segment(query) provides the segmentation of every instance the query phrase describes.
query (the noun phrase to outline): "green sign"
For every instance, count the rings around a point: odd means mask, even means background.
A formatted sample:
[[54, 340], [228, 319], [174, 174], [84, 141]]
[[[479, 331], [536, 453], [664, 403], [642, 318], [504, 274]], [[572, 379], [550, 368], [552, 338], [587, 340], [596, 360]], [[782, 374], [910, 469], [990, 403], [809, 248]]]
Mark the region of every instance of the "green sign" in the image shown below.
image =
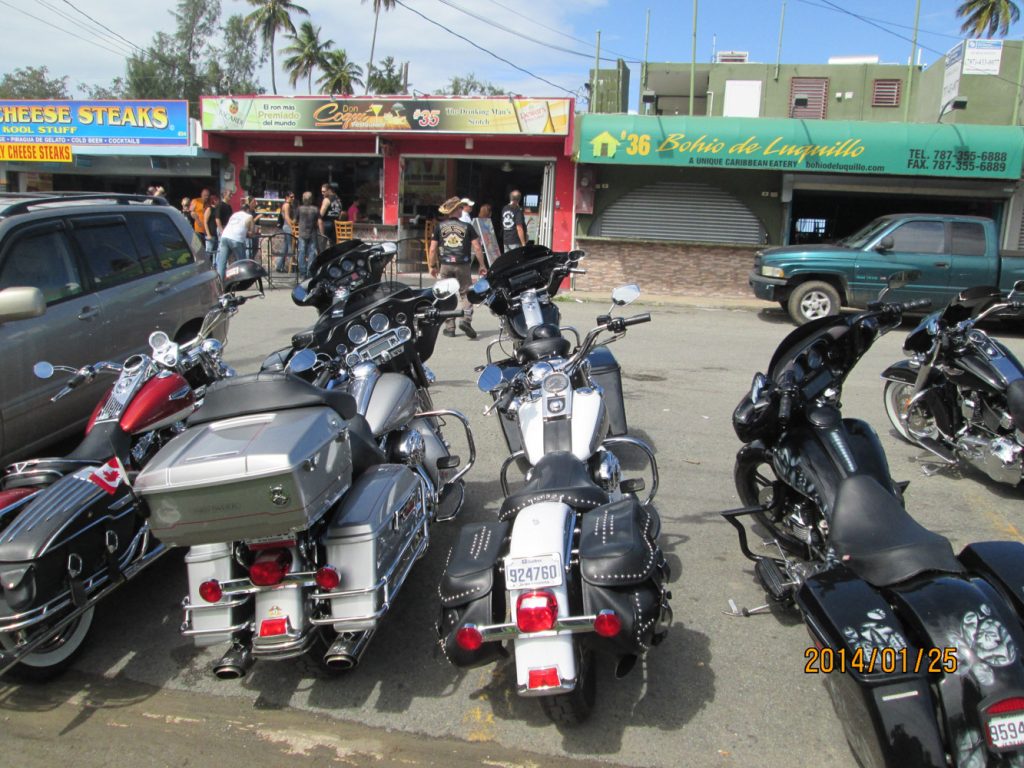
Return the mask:
[[1001, 126], [856, 122], [844, 121], [620, 115], [584, 115], [576, 135], [576, 160], [581, 163], [670, 166], [807, 172], [1019, 179], [1024, 157], [1024, 128]]

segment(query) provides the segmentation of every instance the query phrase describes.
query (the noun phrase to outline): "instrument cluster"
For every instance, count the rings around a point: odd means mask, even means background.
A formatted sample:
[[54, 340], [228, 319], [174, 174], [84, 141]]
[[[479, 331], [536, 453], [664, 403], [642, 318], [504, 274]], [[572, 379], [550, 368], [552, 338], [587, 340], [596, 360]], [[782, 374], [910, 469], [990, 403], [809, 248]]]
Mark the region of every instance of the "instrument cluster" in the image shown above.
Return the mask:
[[356, 318], [348, 324], [345, 334], [348, 344], [339, 344], [336, 350], [350, 368], [361, 362], [373, 361], [382, 356], [386, 359], [392, 358], [398, 349], [414, 337], [409, 316], [403, 311], [396, 312], [392, 315], [382, 310], [375, 310]]
[[335, 289], [344, 287], [354, 290], [368, 283], [371, 277], [368, 260], [365, 256], [359, 255], [352, 256], [340, 259], [330, 264], [326, 270], [326, 277]]

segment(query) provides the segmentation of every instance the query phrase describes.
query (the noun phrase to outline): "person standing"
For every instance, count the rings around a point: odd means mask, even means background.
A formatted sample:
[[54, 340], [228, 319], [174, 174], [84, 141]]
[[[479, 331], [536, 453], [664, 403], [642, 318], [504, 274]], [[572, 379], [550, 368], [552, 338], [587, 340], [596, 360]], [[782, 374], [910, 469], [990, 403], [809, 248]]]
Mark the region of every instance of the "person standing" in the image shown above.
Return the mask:
[[468, 223], [472, 223], [472, 209], [475, 204], [474, 201], [464, 197], [460, 199], [460, 208], [461, 206], [459, 220]]
[[[471, 268], [473, 254], [479, 263], [479, 273], [482, 277], [487, 272], [484, 257], [478, 234], [472, 225], [459, 219], [464, 204], [459, 197], [451, 197], [437, 209], [445, 218], [437, 223], [432, 234], [428, 254], [428, 266], [431, 276], [445, 278], [454, 277], [459, 281], [460, 306], [465, 312], [464, 318], [457, 325], [471, 340], [478, 336], [471, 324], [473, 305], [468, 302], [467, 292], [472, 285]], [[455, 319], [448, 319], [445, 324], [444, 335], [455, 336]]]
[[522, 247], [527, 242], [525, 228], [525, 218], [521, 205], [522, 195], [519, 190], [513, 190], [510, 194], [509, 203], [503, 207], [501, 214], [502, 236], [503, 252], [507, 252], [512, 249]]
[[292, 252], [293, 238], [296, 231], [295, 209], [295, 193], [288, 190], [280, 210], [281, 230], [283, 234], [283, 247], [275, 265], [275, 271], [281, 273], [285, 271], [285, 262]]
[[349, 221], [356, 222], [360, 220], [360, 206], [362, 202], [360, 198], [356, 198], [352, 203], [347, 210], [347, 216]]
[[191, 228], [194, 224], [191, 207], [192, 199], [186, 196], [182, 198], [180, 211], [183, 215]]
[[206, 230], [205, 229], [205, 216], [206, 208], [209, 204], [210, 192], [209, 188], [202, 188], [200, 197], [192, 199], [190, 209], [194, 231], [201, 242], [205, 245]]
[[219, 207], [219, 196], [215, 193], [210, 193], [206, 204], [203, 209], [203, 220], [205, 248], [209, 261], [214, 262], [218, 251], [218, 238], [220, 230]]
[[236, 213], [232, 214], [220, 232], [219, 243], [215, 263], [215, 269], [223, 281], [227, 265], [229, 261], [245, 258], [246, 254], [247, 242], [254, 234], [254, 218], [247, 209], [246, 205]]
[[327, 238], [330, 244], [336, 243], [335, 221], [343, 220], [344, 210], [340, 199], [331, 184], [326, 183], [322, 185], [321, 192], [323, 196], [319, 211], [321, 221], [320, 228], [321, 233]]
[[317, 237], [320, 220], [319, 208], [314, 203], [314, 194], [307, 190], [302, 196], [301, 204], [298, 208], [295, 227], [298, 238], [297, 251], [299, 276], [301, 280], [307, 278], [309, 265], [317, 252]]

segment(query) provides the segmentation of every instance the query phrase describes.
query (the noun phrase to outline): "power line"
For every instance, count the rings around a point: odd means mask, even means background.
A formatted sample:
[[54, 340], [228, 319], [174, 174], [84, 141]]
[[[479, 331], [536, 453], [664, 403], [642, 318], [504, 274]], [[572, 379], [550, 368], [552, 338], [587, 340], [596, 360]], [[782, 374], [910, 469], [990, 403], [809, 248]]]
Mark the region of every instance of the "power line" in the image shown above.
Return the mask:
[[[904, 29], [913, 29], [913, 26], [901, 24], [894, 22], [867, 16], [858, 16], [858, 18], [866, 22], [870, 21]], [[961, 36], [927, 30], [918, 28], [920, 33], [957, 40], [962, 39]], [[823, 4], [809, 0], [797, 0], [803, 4], [828, 10], [837, 10], [832, 6]]]
[[89, 33], [94, 35], [104, 43], [115, 47], [123, 55], [127, 55], [133, 53], [132, 49], [128, 48], [125, 44], [110, 35], [96, 29], [87, 27], [79, 20], [71, 16], [66, 12], [45, 0], [37, 0], [40, 5], [55, 14], [77, 26], [84, 27], [81, 31]]
[[[530, 19], [531, 24], [548, 30], [579, 43], [589, 46], [593, 46], [592, 42], [576, 37], [556, 28], [545, 25], [535, 19]], [[607, 47], [607, 51], [632, 63], [639, 63], [638, 57], [632, 57], [615, 51]], [[521, 14], [523, 10], [513, 8], [495, 0], [490, 0], [494, 5], [516, 14]]]
[[48, 20], [43, 19], [28, 12], [4, 0], [0, 0], [0, 4], [8, 7], [44, 24], [50, 29], [56, 29], [87, 43], [91, 44], [108, 52], [123, 58], [123, 53], [119, 51], [109, 48], [95, 41], [79, 35], [55, 24]]
[[144, 49], [115, 31], [106, 25], [90, 16], [68, 0], [62, 1], [90, 21], [106, 30], [129, 45], [138, 52], [144, 53]]
[[415, 14], [423, 19], [455, 36], [481, 51], [507, 64], [513, 68], [570, 95], [574, 95], [574, 92], [540, 76], [508, 60], [489, 50], [442, 24], [432, 19], [420, 12], [410, 7], [402, 0], [395, 0], [396, 4]]

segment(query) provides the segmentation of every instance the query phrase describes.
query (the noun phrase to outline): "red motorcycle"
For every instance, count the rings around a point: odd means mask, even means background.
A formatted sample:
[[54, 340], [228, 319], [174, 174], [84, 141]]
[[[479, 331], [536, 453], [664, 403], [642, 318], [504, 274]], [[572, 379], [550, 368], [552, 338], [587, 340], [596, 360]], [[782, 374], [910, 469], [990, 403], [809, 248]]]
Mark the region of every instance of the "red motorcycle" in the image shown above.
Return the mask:
[[[267, 273], [256, 261], [244, 260], [230, 266], [225, 276], [224, 293], [206, 316], [197, 337], [179, 346], [161, 331], [149, 335], [150, 354], [131, 355], [123, 364], [102, 361], [77, 370], [40, 361], [34, 368], [35, 375], [47, 379], [62, 370], [73, 374], [53, 398], [54, 402], [104, 372], [117, 373], [117, 380], [96, 407], [87, 425], [85, 438], [70, 455], [17, 462], [4, 469], [0, 485], [0, 674], [7, 672], [29, 680], [48, 680], [64, 671], [80, 651], [91, 626], [95, 604], [151, 564], [168, 549], [152, 537], [144, 509], [130, 488], [136, 474], [167, 441], [184, 429], [184, 420], [199, 406], [209, 384], [235, 374], [222, 360], [223, 344], [210, 335], [249, 299], [263, 295], [262, 279]], [[245, 296], [235, 294], [256, 284], [259, 292]]]

